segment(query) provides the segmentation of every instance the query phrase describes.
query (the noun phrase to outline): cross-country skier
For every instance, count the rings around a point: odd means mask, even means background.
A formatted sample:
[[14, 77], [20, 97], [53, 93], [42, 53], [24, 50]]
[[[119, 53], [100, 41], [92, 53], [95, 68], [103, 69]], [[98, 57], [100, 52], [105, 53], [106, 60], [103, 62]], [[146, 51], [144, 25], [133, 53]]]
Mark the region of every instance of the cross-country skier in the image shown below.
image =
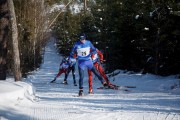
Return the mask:
[[[99, 72], [102, 77], [103, 77], [106, 82], [107, 84], [108, 82], [108, 87], [112, 89], [114, 89], [118, 87], [118, 86], [115, 85], [111, 83], [110, 82], [104, 71], [103, 66], [102, 68], [101, 63], [103, 63], [105, 61], [102, 53], [100, 50], [96, 49], [96, 53], [91, 55], [92, 61], [95, 67]], [[89, 83], [89, 93], [91, 94], [93, 92], [92, 83], [93, 78], [92, 73], [92, 71], [88, 69]]]
[[75, 75], [75, 70], [76, 62], [76, 58], [69, 57], [68, 60], [69, 66], [67, 72], [65, 72], [65, 77], [63, 83], [65, 84], [69, 84], [67, 82], [67, 78], [70, 72], [72, 71], [73, 78], [74, 84], [74, 86], [77, 86]]
[[58, 77], [63, 73], [67, 74], [66, 73], [69, 67], [69, 65], [68, 58], [63, 58], [61, 63], [60, 64], [59, 71], [57, 75], [55, 77], [50, 83], [51, 83], [55, 82]]
[[99, 73], [94, 66], [92, 61], [91, 58], [91, 53], [92, 55], [95, 51], [96, 53], [96, 49], [89, 40], [86, 40], [86, 35], [83, 33], [81, 33], [80, 36], [80, 40], [76, 42], [71, 50], [70, 55], [72, 58], [76, 53], [78, 62], [79, 75], [80, 79], [79, 77], [79, 96], [82, 96], [83, 92], [83, 86], [84, 72], [85, 68], [87, 68], [91, 70], [98, 78], [104, 86], [107, 86], [108, 85], [103, 79]]

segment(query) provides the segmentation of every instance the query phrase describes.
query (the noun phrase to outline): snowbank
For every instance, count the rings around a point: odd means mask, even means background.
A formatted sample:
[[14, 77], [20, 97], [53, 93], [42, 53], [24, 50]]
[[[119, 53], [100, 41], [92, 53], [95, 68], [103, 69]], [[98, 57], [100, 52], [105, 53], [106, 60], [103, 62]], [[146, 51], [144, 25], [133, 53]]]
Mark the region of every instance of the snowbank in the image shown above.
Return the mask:
[[35, 90], [31, 84], [24, 82], [18, 81], [20, 82], [14, 82], [4, 81], [0, 81], [0, 89], [1, 87], [0, 96], [0, 104], [3, 104], [1, 105], [6, 104], [15, 103], [19, 101], [20, 100], [27, 99], [33, 101], [35, 97]]

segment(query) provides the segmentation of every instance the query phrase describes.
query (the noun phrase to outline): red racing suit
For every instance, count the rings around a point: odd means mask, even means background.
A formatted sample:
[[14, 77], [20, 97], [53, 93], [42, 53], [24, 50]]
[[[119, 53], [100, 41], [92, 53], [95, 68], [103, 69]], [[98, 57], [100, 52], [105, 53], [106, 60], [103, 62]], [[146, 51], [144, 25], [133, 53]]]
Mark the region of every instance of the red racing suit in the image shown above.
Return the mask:
[[[96, 50], [97, 53], [92, 55], [91, 56], [93, 63], [95, 67], [106, 82], [109, 83], [108, 77], [106, 75], [103, 68], [99, 62], [98, 60], [100, 60], [100, 62], [103, 62], [104, 58], [102, 52], [97, 49]], [[92, 84], [93, 76], [91, 75], [93, 75], [91, 70], [88, 69], [89, 82], [88, 80], [89, 84], [89, 93], [93, 92], [92, 91]]]
[[56, 80], [62, 73], [66, 73], [69, 67], [69, 63], [67, 62], [62, 62], [60, 65], [59, 71], [55, 78]]

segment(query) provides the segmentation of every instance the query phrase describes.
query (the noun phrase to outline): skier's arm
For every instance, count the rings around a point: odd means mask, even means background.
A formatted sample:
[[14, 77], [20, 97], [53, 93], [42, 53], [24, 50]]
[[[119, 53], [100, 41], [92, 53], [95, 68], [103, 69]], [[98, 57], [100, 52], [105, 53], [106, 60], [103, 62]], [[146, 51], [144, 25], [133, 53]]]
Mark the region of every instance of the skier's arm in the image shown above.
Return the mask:
[[100, 59], [101, 64], [104, 60], [105, 62], [104, 57], [101, 51], [97, 49], [98, 50], [96, 50]]
[[71, 50], [70, 55], [70, 57], [75, 58], [73, 57], [77, 54], [76, 51], [77, 49], [76, 44], [75, 44]]
[[71, 67], [75, 65], [76, 63], [76, 58], [73, 58], [69, 57], [69, 62], [68, 60], [69, 64], [70, 68]]
[[91, 55], [96, 53], [96, 49], [92, 43], [90, 41], [90, 50], [91, 54], [90, 52]]

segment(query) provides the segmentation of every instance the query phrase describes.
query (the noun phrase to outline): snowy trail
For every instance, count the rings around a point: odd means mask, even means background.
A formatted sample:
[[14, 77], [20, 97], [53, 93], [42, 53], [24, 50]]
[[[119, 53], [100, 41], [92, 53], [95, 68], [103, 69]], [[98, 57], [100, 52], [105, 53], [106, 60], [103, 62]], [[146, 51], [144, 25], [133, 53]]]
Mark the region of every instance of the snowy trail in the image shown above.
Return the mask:
[[[57, 73], [59, 67], [59, 63], [62, 59], [56, 52], [53, 42], [50, 42], [47, 46], [45, 50], [44, 62], [40, 69], [28, 76], [28, 80], [32, 83], [36, 90], [37, 101], [28, 103], [26, 102], [16, 105], [15, 113], [14, 113], [8, 118], [15, 120], [19, 118], [15, 116], [21, 116], [21, 120], [106, 120], [170, 120], [180, 120], [180, 94], [174, 93], [169, 91], [166, 87], [170, 82], [164, 82], [162, 83], [161, 79], [164, 80], [164, 78], [157, 78], [161, 80], [154, 83], [152, 79], [157, 79], [156, 77], [149, 79], [149, 77], [136, 74], [129, 75], [123, 73], [118, 75], [115, 81], [112, 81], [116, 84], [127, 85], [134, 85], [138, 87], [132, 90], [132, 92], [127, 92], [115, 90], [101, 90], [95, 89], [101, 85], [98, 80], [93, 80], [94, 94], [89, 95], [82, 97], [75, 97], [78, 93], [78, 86], [73, 86], [72, 76], [70, 72], [68, 79], [68, 85], [58, 84], [64, 79], [64, 75], [62, 75], [57, 79], [56, 83], [46, 84], [51, 81]], [[84, 93], [87, 94], [88, 93], [87, 72], [84, 81]], [[78, 82], [78, 70], [76, 70], [76, 79]], [[116, 80], [121, 78], [121, 81]]]

